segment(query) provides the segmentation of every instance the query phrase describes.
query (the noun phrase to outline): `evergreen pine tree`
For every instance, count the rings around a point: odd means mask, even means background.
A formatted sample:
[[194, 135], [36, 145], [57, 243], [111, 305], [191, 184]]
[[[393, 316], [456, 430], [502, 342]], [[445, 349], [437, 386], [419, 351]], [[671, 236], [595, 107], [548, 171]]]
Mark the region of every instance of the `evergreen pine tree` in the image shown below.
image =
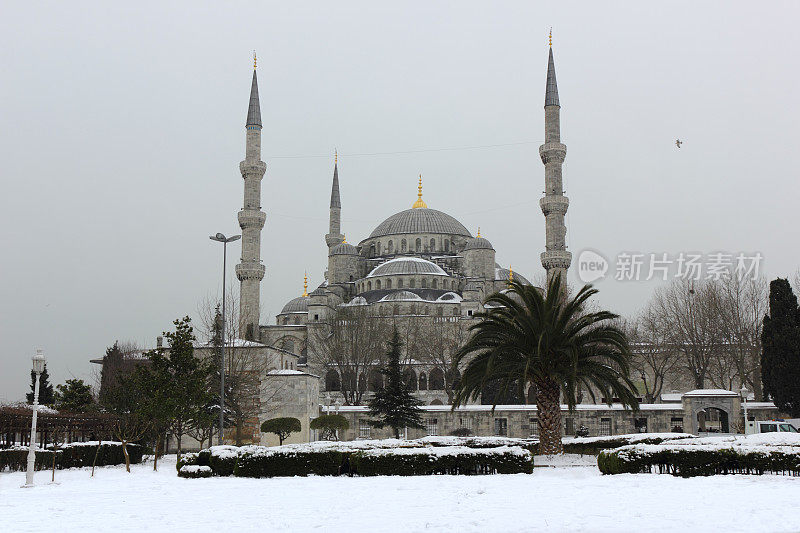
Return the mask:
[[[49, 381], [49, 374], [45, 363], [43, 371], [40, 376], [39, 405], [53, 405], [54, 401], [54, 390], [53, 386]], [[30, 392], [26, 394], [27, 404], [33, 404], [34, 398], [34, 393], [36, 377], [34, 371], [31, 369], [31, 379]]]
[[800, 310], [795, 296], [787, 279], [779, 278], [770, 282], [769, 313], [764, 319], [762, 333], [762, 359], [761, 363], [764, 392], [770, 396], [779, 409], [793, 416], [800, 416]]
[[415, 397], [411, 389], [403, 378], [400, 362], [401, 349], [403, 345], [396, 327], [395, 326], [391, 340], [388, 343], [388, 359], [387, 366], [380, 371], [385, 377], [385, 384], [368, 402], [370, 415], [379, 419], [368, 423], [374, 427], [379, 428], [390, 426], [394, 431], [395, 437], [399, 438], [401, 429], [405, 427], [416, 428], [423, 428], [421, 417], [421, 408], [422, 402]]
[[58, 385], [55, 392], [55, 407], [60, 411], [75, 413], [84, 413], [93, 409], [95, 404], [91, 386], [86, 384], [80, 379], [68, 379], [65, 384]]

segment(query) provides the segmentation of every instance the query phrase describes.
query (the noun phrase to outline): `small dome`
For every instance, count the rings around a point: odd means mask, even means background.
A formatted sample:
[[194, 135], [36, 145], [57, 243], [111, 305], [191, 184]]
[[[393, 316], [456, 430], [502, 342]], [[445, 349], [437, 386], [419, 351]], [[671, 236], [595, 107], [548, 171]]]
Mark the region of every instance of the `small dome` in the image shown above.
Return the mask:
[[370, 272], [367, 277], [383, 276], [388, 275], [417, 274], [447, 276], [447, 274], [443, 269], [433, 262], [424, 259], [413, 257], [400, 257], [385, 262], [379, 265]]
[[419, 296], [409, 291], [402, 290], [394, 292], [387, 295], [380, 300], [381, 302], [396, 301], [420, 301], [423, 299]]
[[463, 301], [462, 297], [456, 293], [452, 292], [447, 292], [435, 300], [438, 302], [450, 302], [455, 303]]
[[329, 255], [358, 255], [358, 251], [356, 247], [348, 242], [343, 242], [339, 244], [332, 247], [329, 252]]
[[[501, 267], [495, 267], [495, 281], [509, 281], [509, 270]], [[521, 282], [526, 285], [532, 285], [529, 280], [517, 272], [515, 270], [513, 273], [513, 279]]]
[[293, 299], [288, 302], [282, 309], [280, 314], [299, 313], [308, 313], [308, 306], [309, 296], [301, 296]]
[[349, 306], [368, 305], [368, 303], [366, 299], [362, 296], [356, 296], [356, 297], [352, 299], [349, 303], [343, 305]]
[[468, 242], [464, 250], [466, 251], [468, 250], [483, 249], [494, 250], [494, 249], [490, 242], [486, 239], [482, 237], [476, 237]]

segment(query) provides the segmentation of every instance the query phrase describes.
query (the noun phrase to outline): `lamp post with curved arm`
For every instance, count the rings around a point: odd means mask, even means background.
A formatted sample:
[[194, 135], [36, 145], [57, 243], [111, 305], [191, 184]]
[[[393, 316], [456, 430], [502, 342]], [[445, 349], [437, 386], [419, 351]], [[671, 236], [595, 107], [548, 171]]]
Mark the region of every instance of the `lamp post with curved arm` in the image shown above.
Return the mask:
[[236, 235], [228, 237], [221, 233], [217, 233], [216, 235], [208, 237], [212, 240], [223, 243], [223, 273], [222, 312], [221, 343], [222, 347], [220, 357], [220, 403], [218, 443], [222, 446], [224, 435], [224, 416], [225, 394], [225, 357], [224, 353], [225, 345], [226, 285], [226, 267], [227, 243], [241, 239], [241, 235]]

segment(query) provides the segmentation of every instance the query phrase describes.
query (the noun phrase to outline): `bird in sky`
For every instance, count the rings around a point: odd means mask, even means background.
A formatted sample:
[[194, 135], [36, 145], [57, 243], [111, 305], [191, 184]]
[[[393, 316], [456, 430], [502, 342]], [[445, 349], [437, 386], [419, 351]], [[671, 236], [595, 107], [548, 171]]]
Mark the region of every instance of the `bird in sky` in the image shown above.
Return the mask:
[[676, 139], [675, 143], [678, 148], [680, 148], [683, 143], [684, 142], [679, 139]]

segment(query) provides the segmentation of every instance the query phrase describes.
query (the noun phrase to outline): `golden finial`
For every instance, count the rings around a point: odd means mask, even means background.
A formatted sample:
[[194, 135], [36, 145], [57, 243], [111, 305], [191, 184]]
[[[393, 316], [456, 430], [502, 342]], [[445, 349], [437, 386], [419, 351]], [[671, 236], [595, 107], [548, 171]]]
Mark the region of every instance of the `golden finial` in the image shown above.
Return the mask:
[[307, 273], [304, 272], [304, 288], [303, 292], [302, 297], [308, 297], [307, 288], [308, 286]]
[[510, 264], [509, 269], [508, 284], [510, 288], [513, 282], [513, 270]]
[[343, 239], [342, 243], [346, 244], [347, 243], [346, 238], [346, 237], [343, 233]]
[[550, 28], [549, 37], [549, 46], [552, 47], [552, 27]]
[[256, 52], [254, 49], [253, 54], [253, 62], [254, 70], [256, 69], [257, 65], [257, 59]]
[[335, 148], [335, 165], [338, 164], [338, 152]]
[[480, 227], [478, 227], [477, 236], [477, 238], [481, 238], [481, 234]]
[[427, 204], [422, 200], [422, 178], [420, 173], [419, 177], [418, 188], [418, 197], [417, 201], [413, 204], [412, 208], [427, 208]]

